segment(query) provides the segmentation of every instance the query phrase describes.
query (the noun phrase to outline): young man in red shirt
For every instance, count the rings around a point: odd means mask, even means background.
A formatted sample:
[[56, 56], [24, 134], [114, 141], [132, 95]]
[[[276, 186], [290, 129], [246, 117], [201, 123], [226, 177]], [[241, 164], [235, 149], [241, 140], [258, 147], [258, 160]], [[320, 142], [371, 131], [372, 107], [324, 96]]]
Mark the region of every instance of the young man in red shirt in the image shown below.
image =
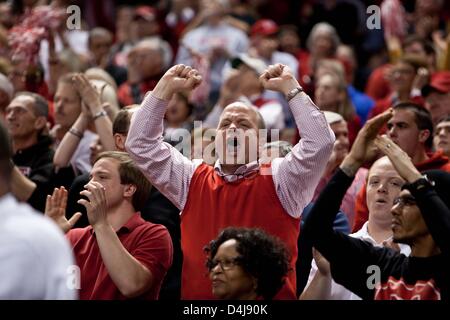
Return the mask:
[[70, 230], [82, 214], [77, 213], [68, 220], [64, 217], [67, 200], [67, 191], [63, 188], [55, 190], [52, 196], [47, 196], [46, 215], [50, 217], [67, 233], [67, 237], [72, 244], [77, 263], [80, 269], [80, 299], [93, 299], [120, 300], [129, 298], [150, 299], [157, 299], [163, 279], [172, 262], [173, 249], [169, 233], [165, 227], [144, 221], [136, 210], [142, 206], [149, 196], [151, 185], [125, 152], [104, 152], [97, 158], [90, 175], [91, 179], [80, 194], [86, 197], [77, 201], [86, 207], [90, 227]]

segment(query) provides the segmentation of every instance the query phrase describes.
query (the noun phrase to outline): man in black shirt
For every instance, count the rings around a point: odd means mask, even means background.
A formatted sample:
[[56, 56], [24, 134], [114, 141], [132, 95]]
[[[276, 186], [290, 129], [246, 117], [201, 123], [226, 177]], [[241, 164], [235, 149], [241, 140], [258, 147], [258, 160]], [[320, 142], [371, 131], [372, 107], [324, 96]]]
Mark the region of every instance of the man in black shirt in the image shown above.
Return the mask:
[[[302, 232], [308, 232], [313, 238], [313, 245], [330, 263], [331, 272], [334, 280], [364, 299], [382, 300], [386, 299], [449, 300], [450, 271], [450, 198], [448, 192], [450, 188], [450, 174], [438, 170], [426, 171], [428, 179], [421, 175], [415, 168], [410, 159], [400, 148], [387, 138], [377, 136], [378, 131], [393, 114], [390, 110], [370, 120], [360, 132], [350, 152], [317, 200], [308, 218], [307, 228]], [[333, 221], [347, 189], [350, 185], [358, 168], [376, 156], [376, 146], [388, 156], [398, 172], [407, 182], [391, 210], [393, 217], [392, 224], [394, 241], [410, 245], [412, 251], [409, 258], [389, 248], [377, 248], [364, 241], [349, 237], [332, 229]]]
[[54, 152], [52, 148], [52, 141], [50, 137], [45, 134], [47, 124], [48, 110], [48, 105], [46, 100], [41, 96], [37, 94], [29, 92], [19, 92], [5, 109], [7, 129], [12, 139], [13, 155], [12, 160], [15, 165], [13, 170], [11, 188], [14, 195], [21, 201], [26, 201], [36, 209], [42, 212], [44, 211], [46, 195], [51, 192], [54, 186], [67, 185], [74, 178], [71, 170], [64, 169], [57, 173], [54, 171], [53, 160]]

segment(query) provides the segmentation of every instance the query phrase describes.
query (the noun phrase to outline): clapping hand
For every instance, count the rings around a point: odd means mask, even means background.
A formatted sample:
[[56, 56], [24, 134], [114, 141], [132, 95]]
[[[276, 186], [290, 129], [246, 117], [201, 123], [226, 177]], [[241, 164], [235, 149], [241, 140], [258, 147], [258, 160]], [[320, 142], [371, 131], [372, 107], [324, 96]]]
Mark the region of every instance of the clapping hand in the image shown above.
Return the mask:
[[48, 195], [46, 201], [45, 211], [45, 215], [55, 221], [60, 228], [66, 233], [74, 226], [81, 216], [82, 214], [78, 212], [73, 215], [68, 221], [65, 215], [67, 203], [67, 190], [63, 187], [59, 188], [55, 188], [52, 195]]
[[107, 225], [107, 213], [106, 190], [104, 186], [99, 183], [95, 181], [91, 181], [85, 186], [85, 190], [84, 190], [79, 194], [86, 196], [88, 200], [84, 199], [78, 200], [78, 203], [84, 206], [87, 212], [89, 222], [93, 228], [100, 225]]
[[375, 139], [375, 144], [390, 160], [398, 173], [409, 183], [413, 182], [422, 177], [419, 171], [415, 167], [407, 153], [404, 151], [390, 139], [385, 136], [380, 136]]
[[82, 103], [89, 109], [91, 116], [102, 110], [101, 98], [102, 92], [106, 86], [105, 84], [98, 90], [92, 85], [84, 74], [77, 74], [72, 78], [74, 86], [78, 92], [82, 100]]

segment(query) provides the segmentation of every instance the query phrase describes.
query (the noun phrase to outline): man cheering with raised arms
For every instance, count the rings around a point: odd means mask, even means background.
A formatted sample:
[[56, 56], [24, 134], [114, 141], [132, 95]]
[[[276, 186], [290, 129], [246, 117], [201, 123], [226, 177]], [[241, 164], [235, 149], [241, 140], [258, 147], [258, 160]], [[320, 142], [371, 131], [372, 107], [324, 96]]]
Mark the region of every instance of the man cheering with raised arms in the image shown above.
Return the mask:
[[300, 132], [301, 140], [285, 158], [277, 158], [269, 165], [262, 165], [259, 160], [260, 140], [257, 131], [265, 127], [261, 116], [255, 107], [241, 102], [235, 102], [225, 107], [220, 119], [214, 144], [219, 158], [213, 168], [199, 160], [191, 161], [170, 145], [163, 142], [163, 118], [169, 101], [175, 92], [193, 90], [201, 81], [201, 77], [196, 70], [184, 65], [176, 65], [167, 71], [150, 94], [146, 96], [140, 109], [134, 114], [126, 143], [126, 148], [139, 167], [155, 187], [175, 204], [181, 211], [181, 240], [184, 257], [182, 273], [182, 299], [213, 299], [205, 267], [206, 255], [202, 249], [226, 226], [259, 227], [283, 240], [290, 251], [292, 269], [285, 284], [276, 297], [280, 299], [296, 299], [295, 262], [297, 258], [297, 240], [299, 232], [299, 220], [304, 207], [310, 202], [315, 188], [332, 151], [334, 136], [323, 114], [303, 91], [287, 66], [277, 64], [270, 67], [259, 77], [265, 89], [282, 92], [286, 96]]

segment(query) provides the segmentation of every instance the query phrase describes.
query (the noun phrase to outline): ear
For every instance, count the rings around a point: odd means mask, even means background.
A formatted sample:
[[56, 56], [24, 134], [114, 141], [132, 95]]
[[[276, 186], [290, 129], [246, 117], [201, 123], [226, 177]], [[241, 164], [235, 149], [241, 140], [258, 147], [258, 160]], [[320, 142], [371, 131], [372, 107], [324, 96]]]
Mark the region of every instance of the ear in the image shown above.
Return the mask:
[[132, 197], [136, 191], [137, 190], [136, 185], [130, 184], [126, 184], [125, 187], [123, 195], [124, 195], [124, 198], [132, 198]]
[[125, 144], [126, 136], [125, 138], [122, 134], [116, 133], [114, 135], [115, 146], [118, 151], [125, 151]]
[[430, 131], [427, 129], [422, 129], [424, 130], [420, 130], [419, 135], [419, 142], [424, 143], [428, 139], [430, 135]]
[[38, 116], [40, 117], [37, 117], [34, 124], [34, 128], [38, 131], [42, 130], [47, 124], [47, 118], [42, 116]]

